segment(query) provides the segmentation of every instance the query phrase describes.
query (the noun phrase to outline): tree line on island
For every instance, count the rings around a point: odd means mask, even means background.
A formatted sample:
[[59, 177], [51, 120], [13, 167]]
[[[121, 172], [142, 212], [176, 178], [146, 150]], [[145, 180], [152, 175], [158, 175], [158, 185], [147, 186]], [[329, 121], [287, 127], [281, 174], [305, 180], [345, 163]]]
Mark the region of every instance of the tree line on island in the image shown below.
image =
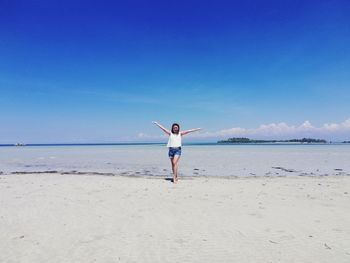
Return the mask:
[[323, 139], [305, 138], [299, 139], [279, 140], [256, 140], [243, 137], [232, 137], [234, 138], [229, 138], [226, 140], [220, 140], [216, 143], [327, 143], [327, 141]]

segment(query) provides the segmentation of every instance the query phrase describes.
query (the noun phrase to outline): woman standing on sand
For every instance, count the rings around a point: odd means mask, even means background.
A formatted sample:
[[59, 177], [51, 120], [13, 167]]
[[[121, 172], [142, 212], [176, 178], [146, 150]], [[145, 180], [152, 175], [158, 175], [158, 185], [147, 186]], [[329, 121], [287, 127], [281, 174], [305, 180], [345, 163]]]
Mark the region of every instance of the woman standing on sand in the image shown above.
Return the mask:
[[173, 174], [173, 183], [176, 183], [178, 179], [177, 175], [178, 167], [178, 162], [181, 156], [182, 136], [188, 134], [188, 133], [200, 130], [201, 128], [192, 129], [180, 132], [180, 128], [179, 124], [175, 123], [172, 124], [172, 126], [171, 131], [168, 130], [161, 125], [157, 122], [152, 122], [155, 124], [165, 132], [169, 137], [167, 145], [168, 149], [169, 147], [168, 155], [171, 161], [172, 168]]

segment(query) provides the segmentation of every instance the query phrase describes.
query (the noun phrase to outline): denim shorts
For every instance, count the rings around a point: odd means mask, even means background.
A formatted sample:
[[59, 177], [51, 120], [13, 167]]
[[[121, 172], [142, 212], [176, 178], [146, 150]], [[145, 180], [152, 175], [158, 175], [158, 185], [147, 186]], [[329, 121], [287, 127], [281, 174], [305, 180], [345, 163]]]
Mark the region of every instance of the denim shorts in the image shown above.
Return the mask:
[[181, 155], [181, 147], [169, 147], [169, 150], [168, 155], [171, 159], [172, 158], [176, 155], [182, 156]]

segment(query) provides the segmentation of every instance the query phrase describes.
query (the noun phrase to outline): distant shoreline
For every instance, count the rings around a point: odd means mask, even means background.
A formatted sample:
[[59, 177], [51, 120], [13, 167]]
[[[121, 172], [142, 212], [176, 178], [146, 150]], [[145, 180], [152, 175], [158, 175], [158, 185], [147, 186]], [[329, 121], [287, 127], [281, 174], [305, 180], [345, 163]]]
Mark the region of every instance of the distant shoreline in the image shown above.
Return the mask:
[[251, 139], [246, 137], [231, 137], [233, 138], [229, 138], [226, 140], [221, 140], [217, 142], [220, 143], [309, 143], [307, 144], [314, 143], [320, 143], [324, 144], [329, 143], [328, 141], [324, 139], [307, 138], [295, 139], [297, 138], [292, 139], [282, 140], [270, 139], [272, 140]]
[[[275, 146], [282, 145], [340, 145], [350, 145], [350, 142], [346, 141], [319, 143], [312, 142], [312, 143], [295, 142], [271, 141], [267, 141], [265, 142], [199, 142], [195, 142], [183, 143], [184, 146], [225, 146], [244, 145], [248, 145], [246, 146], [253, 145], [262, 145], [260, 146], [269, 145], [277, 145]], [[163, 143], [46, 143], [41, 143], [19, 144], [21, 145], [15, 144], [0, 144], [0, 147], [38, 147], [59, 146], [145, 146], [149, 145], [150, 146], [155, 145], [163, 146], [167, 144], [162, 142]]]

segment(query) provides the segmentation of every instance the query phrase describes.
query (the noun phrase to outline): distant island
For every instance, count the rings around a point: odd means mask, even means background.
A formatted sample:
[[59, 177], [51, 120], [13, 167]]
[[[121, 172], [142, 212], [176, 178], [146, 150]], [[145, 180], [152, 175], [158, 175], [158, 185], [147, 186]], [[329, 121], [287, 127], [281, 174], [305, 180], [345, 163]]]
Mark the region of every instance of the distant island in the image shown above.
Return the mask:
[[253, 140], [248, 138], [242, 137], [233, 137], [235, 138], [230, 138], [226, 140], [220, 140], [216, 143], [327, 143], [327, 141], [323, 139], [304, 138], [300, 139], [280, 140]]
[[344, 141], [341, 143], [350, 143], [350, 141]]

